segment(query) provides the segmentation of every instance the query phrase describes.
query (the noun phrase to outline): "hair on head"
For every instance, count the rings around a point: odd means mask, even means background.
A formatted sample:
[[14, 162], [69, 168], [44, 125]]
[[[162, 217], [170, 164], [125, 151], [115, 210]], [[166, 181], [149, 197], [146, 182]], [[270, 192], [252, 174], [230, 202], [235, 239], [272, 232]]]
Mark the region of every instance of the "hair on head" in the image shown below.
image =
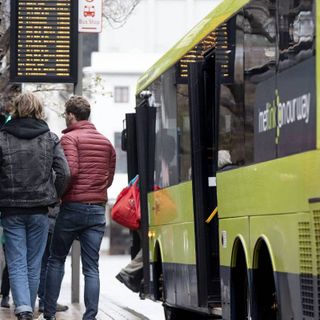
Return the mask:
[[43, 108], [42, 104], [40, 100], [36, 95], [29, 91], [27, 91], [20, 94], [14, 99], [13, 104], [13, 117], [18, 118], [29, 118], [44, 119], [44, 115]]
[[74, 114], [75, 118], [79, 121], [84, 120], [88, 120], [91, 110], [90, 104], [84, 97], [74, 95], [76, 96], [72, 96], [66, 101], [65, 106], [65, 111], [67, 114], [70, 113]]

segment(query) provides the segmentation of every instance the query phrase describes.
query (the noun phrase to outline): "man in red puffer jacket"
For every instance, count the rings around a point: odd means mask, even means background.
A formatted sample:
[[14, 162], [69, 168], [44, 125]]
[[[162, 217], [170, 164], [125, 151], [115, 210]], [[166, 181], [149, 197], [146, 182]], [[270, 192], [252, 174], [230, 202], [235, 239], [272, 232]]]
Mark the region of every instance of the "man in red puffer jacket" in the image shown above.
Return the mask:
[[77, 238], [80, 240], [83, 271], [85, 279], [84, 298], [86, 310], [83, 316], [82, 320], [95, 320], [98, 310], [99, 292], [100, 286], [98, 264], [100, 247], [105, 228], [105, 206], [107, 199], [107, 190], [112, 184], [115, 170], [116, 154], [111, 142], [97, 131], [94, 125], [88, 121], [90, 114], [90, 103], [81, 96], [73, 96], [65, 103], [65, 115], [67, 128], [63, 132], [61, 141], [71, 172], [71, 183], [62, 198], [61, 208], [56, 223], [52, 239], [51, 254], [48, 260], [43, 319], [55, 320], [56, 305], [60, 290], [65, 261], [73, 241]]

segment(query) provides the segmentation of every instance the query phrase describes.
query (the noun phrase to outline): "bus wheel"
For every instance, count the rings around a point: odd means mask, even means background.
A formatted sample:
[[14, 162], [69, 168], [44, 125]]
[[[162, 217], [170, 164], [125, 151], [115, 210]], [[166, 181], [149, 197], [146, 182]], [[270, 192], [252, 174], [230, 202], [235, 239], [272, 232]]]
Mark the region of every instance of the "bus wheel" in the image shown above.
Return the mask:
[[165, 320], [209, 320], [213, 319], [213, 316], [200, 314], [200, 313], [195, 312], [181, 309], [167, 306], [167, 305], [162, 306], [164, 307]]
[[243, 248], [240, 244], [237, 251], [236, 266], [232, 268], [231, 273], [231, 318], [233, 320], [245, 320], [250, 319], [250, 302], [248, 282], [248, 278], [247, 267]]
[[268, 250], [266, 245], [263, 241], [258, 248], [259, 252], [257, 268], [253, 272], [254, 299], [253, 305], [255, 306], [255, 311], [254, 309], [255, 317], [253, 318], [260, 320], [275, 320], [279, 319], [279, 313], [278, 306], [275, 283], [274, 274], [272, 264]]
[[176, 308], [171, 307], [164, 305], [164, 309], [165, 319], [168, 320], [176, 320], [183, 319], [184, 315], [183, 315], [181, 310]]

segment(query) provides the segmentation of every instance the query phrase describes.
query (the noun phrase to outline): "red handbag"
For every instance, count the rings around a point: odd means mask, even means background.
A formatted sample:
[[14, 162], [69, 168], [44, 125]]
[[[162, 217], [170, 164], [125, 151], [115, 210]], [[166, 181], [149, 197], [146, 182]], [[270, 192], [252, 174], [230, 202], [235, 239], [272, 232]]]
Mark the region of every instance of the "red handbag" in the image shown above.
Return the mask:
[[113, 220], [121, 225], [130, 229], [135, 230], [140, 227], [140, 220], [141, 216], [140, 209], [140, 193], [138, 185], [139, 179], [138, 174], [134, 179], [130, 181], [129, 185], [122, 190], [118, 196], [114, 205], [111, 210], [111, 216]]

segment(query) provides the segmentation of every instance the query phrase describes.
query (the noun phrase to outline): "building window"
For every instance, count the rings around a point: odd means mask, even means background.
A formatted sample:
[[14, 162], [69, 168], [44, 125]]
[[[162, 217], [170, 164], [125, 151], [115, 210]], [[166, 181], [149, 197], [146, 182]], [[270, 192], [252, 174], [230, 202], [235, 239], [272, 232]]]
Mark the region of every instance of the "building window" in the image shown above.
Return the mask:
[[114, 98], [116, 103], [128, 103], [129, 101], [129, 87], [127, 86], [116, 86], [114, 92]]
[[127, 161], [126, 152], [124, 152], [121, 148], [121, 132], [115, 132], [114, 135], [114, 145], [116, 153], [116, 173], [127, 173]]

